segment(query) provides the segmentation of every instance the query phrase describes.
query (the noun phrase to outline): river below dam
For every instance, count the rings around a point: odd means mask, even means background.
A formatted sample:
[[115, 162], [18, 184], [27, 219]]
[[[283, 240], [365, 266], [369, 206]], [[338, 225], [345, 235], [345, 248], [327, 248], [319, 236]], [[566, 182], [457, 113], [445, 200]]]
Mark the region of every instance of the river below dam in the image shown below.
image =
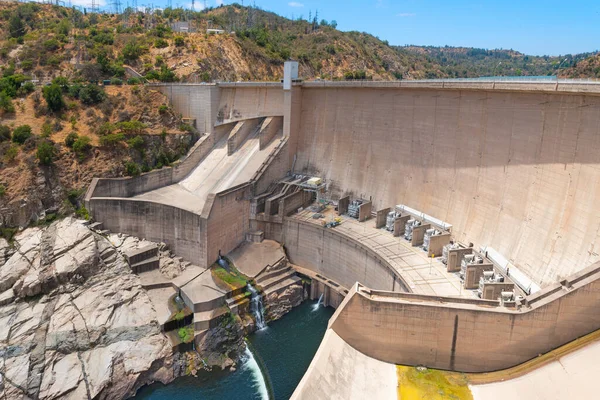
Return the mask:
[[[308, 367], [324, 335], [328, 321], [335, 311], [329, 307], [317, 306], [317, 301], [306, 301], [279, 320], [272, 322], [265, 328], [256, 332], [248, 337], [253, 352], [246, 350], [236, 371], [203, 373], [196, 378], [191, 376], [179, 378], [168, 385], [157, 383], [140, 389], [134, 399], [139, 400], [165, 400], [169, 399], [180, 400], [245, 400], [268, 399], [267, 380], [271, 382], [274, 400], [284, 400], [289, 399]], [[262, 362], [268, 377], [264, 377], [258, 365], [257, 360]]]

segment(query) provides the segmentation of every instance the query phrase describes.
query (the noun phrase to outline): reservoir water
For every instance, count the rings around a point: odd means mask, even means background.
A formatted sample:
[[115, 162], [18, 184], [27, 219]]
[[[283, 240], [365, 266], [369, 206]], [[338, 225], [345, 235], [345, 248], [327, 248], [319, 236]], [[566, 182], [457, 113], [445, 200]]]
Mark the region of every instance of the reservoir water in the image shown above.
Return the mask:
[[[306, 301], [279, 320], [272, 322], [265, 328], [249, 336], [253, 352], [246, 351], [237, 370], [233, 372], [220, 372], [202, 373], [197, 377], [181, 377], [167, 386], [158, 383], [142, 388], [135, 397], [136, 400], [217, 400], [246, 400], [267, 399], [267, 387], [266, 381], [270, 381], [275, 400], [285, 400], [289, 398], [307, 369], [324, 335], [329, 318], [333, 315], [334, 310], [330, 307], [316, 306], [318, 301]], [[266, 380], [257, 363], [261, 361], [268, 376]]]

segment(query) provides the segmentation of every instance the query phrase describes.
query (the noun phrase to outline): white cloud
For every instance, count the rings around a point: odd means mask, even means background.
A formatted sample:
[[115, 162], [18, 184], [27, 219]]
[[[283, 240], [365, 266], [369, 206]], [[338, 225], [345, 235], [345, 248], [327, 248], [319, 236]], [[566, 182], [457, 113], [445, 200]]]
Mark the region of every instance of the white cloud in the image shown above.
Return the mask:
[[288, 3], [288, 6], [293, 7], [298, 7], [296, 8], [303, 7], [304, 7], [304, 4], [297, 2], [293, 1]]
[[398, 17], [412, 17], [416, 16], [416, 13], [410, 13], [405, 12], [397, 14]]

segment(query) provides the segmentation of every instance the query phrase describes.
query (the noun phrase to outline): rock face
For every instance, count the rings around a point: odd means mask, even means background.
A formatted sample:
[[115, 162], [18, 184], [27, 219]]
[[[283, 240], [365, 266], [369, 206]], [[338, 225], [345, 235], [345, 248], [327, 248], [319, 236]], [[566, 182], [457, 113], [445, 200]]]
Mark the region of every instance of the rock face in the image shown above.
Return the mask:
[[172, 352], [169, 340], [162, 333], [153, 307], [137, 276], [132, 273], [125, 261], [108, 241], [74, 219], [67, 218], [44, 229], [32, 228], [17, 236], [12, 255], [0, 268], [0, 398], [13, 399], [37, 398], [42, 399], [86, 399], [90, 398], [117, 399], [129, 397], [142, 385], [155, 381], [166, 383], [173, 379]]
[[239, 320], [229, 313], [222, 316], [218, 325], [204, 332], [200, 337], [196, 339], [196, 350], [205, 360], [206, 364], [210, 366], [215, 366], [224, 369], [234, 366], [241, 353], [245, 349], [244, 336], [244, 330]]
[[292, 284], [284, 289], [283, 291], [277, 292], [273, 292], [265, 296], [265, 308], [267, 322], [279, 319], [293, 308], [301, 304], [304, 299], [304, 288], [299, 284]]

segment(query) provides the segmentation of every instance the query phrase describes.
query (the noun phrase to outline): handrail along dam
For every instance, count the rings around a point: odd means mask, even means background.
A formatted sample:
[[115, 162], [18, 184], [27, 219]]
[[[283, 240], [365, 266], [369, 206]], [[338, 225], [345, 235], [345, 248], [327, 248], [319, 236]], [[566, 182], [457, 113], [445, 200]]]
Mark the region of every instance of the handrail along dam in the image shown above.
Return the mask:
[[[284, 244], [289, 260], [314, 279], [337, 309], [328, 329], [352, 348], [371, 358], [395, 364], [418, 365], [467, 372], [486, 372], [512, 367], [600, 328], [600, 204], [600, 84], [571, 81], [445, 81], [353, 82], [295, 82], [286, 89], [281, 83], [240, 83], [157, 85], [185, 117], [193, 119], [202, 136], [184, 160], [176, 165], [129, 179], [95, 179], [86, 195], [86, 203], [95, 219], [103, 222], [106, 228], [168, 243], [176, 253], [205, 269], [256, 233]], [[371, 216], [400, 204], [448, 224], [453, 242], [468, 244], [483, 256], [488, 255], [495, 269], [521, 286], [522, 295], [510, 300], [475, 298], [441, 262], [388, 232]], [[364, 222], [344, 217], [339, 227], [327, 228], [300, 211], [313, 202], [315, 193], [302, 190], [301, 176], [319, 177], [325, 182], [322, 196], [342, 208], [342, 198], [362, 199], [372, 207]], [[324, 371], [313, 364], [294, 396], [309, 397], [317, 391], [315, 380]]]

